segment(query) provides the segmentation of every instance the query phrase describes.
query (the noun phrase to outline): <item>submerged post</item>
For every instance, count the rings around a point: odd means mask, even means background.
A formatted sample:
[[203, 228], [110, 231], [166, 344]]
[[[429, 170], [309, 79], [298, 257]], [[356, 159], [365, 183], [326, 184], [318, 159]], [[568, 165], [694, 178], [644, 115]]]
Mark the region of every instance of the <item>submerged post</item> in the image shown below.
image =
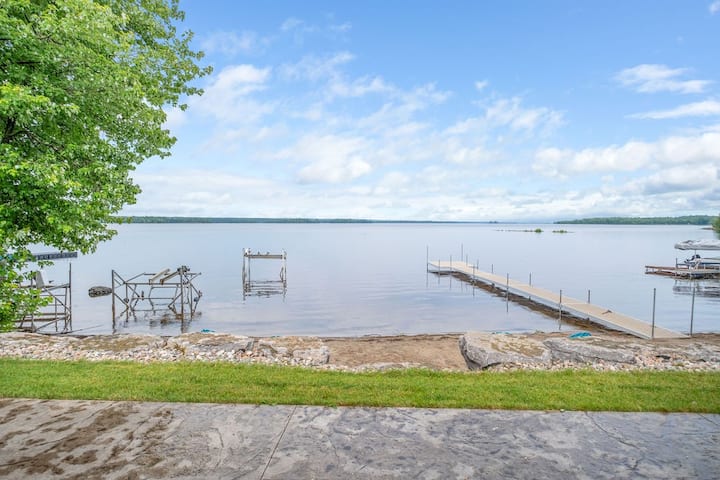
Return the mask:
[[656, 299], [656, 288], [654, 288], [653, 291], [653, 301], [652, 314], [651, 335], [651, 339], [653, 339], [654, 341], [655, 323]]
[[589, 305], [591, 302], [591, 293], [590, 289], [588, 289], [587, 302]]

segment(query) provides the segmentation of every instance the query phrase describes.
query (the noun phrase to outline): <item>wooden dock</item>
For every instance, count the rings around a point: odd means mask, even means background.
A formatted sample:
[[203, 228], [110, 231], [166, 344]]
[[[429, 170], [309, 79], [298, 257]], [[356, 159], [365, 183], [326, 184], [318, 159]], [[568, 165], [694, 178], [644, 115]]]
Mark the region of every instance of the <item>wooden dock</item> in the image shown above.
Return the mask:
[[646, 339], [661, 338], [686, 338], [684, 334], [650, 324], [630, 316], [614, 312], [609, 309], [553, 292], [491, 273], [478, 270], [474, 266], [464, 262], [452, 261], [436, 261], [428, 263], [430, 271], [438, 273], [452, 273], [464, 275], [472, 280], [481, 281], [508, 292], [528, 297], [531, 301], [565, 311], [581, 318], [586, 318], [591, 321], [607, 328], [624, 332]]
[[685, 265], [678, 265], [674, 267], [670, 266], [661, 266], [645, 265], [645, 274], [652, 274], [676, 277], [690, 279], [720, 278], [720, 269], [708, 268], [690, 268]]

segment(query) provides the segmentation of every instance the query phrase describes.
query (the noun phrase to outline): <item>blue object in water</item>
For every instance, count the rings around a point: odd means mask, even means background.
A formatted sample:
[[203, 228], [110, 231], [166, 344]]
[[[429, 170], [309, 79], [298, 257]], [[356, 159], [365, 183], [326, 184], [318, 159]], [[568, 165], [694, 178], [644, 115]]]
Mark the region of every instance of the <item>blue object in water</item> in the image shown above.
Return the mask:
[[574, 333], [570, 335], [569, 334], [569, 338], [581, 338], [590, 337], [591, 335], [591, 333], [585, 331], [582, 331]]
[[201, 333], [215, 333], [215, 331], [214, 330], [206, 328], [201, 330]]

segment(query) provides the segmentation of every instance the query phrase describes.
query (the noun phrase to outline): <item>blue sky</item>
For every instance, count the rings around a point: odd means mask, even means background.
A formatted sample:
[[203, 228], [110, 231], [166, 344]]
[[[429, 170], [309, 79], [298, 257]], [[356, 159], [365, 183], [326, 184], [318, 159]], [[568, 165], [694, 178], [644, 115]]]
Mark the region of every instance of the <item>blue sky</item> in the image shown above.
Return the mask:
[[719, 213], [720, 202], [720, 0], [650, 1], [356, 1], [181, 1], [187, 17], [182, 26], [195, 32], [194, 47], [205, 52], [204, 64], [213, 66], [214, 73], [197, 81], [206, 94], [188, 100], [188, 111], [168, 110], [167, 126], [178, 139], [170, 158], [146, 160], [132, 176], [143, 189], [137, 203], [123, 210], [129, 215], [349, 218], [416, 220], [541, 221], [604, 215], [649, 216]]

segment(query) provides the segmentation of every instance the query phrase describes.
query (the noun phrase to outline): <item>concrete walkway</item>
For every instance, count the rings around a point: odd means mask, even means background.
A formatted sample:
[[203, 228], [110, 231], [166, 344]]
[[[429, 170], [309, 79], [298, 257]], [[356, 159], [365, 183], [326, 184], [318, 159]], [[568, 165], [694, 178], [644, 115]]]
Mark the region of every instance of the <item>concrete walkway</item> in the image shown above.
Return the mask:
[[300, 406], [271, 406], [0, 399], [0, 478], [17, 479], [36, 478], [121, 479], [163, 478], [266, 479], [364, 479], [399, 478], [441, 479], [500, 478], [600, 478], [715, 479], [720, 471], [720, 415], [502, 411], [387, 408], [331, 408]]

